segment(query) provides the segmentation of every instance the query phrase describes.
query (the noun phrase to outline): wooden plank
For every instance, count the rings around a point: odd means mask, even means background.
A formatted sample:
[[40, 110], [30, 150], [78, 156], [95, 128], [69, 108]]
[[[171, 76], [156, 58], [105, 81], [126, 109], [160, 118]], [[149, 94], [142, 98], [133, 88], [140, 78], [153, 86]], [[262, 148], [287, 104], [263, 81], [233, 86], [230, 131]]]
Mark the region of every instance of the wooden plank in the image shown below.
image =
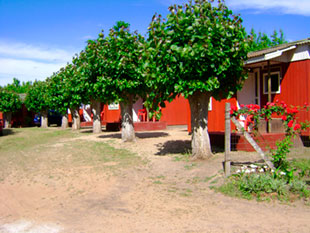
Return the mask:
[[230, 108], [230, 103], [227, 102], [225, 105], [225, 158], [224, 165], [225, 175], [226, 177], [230, 176], [231, 170], [231, 159], [230, 155], [231, 147], [231, 127]]
[[266, 163], [271, 169], [274, 169], [273, 163], [269, 161], [266, 157], [264, 153], [257, 143], [255, 141], [248, 132], [244, 130], [244, 129], [237, 119], [234, 117], [232, 117], [232, 121], [236, 126], [238, 130], [238, 131], [242, 133], [246, 139], [258, 153]]

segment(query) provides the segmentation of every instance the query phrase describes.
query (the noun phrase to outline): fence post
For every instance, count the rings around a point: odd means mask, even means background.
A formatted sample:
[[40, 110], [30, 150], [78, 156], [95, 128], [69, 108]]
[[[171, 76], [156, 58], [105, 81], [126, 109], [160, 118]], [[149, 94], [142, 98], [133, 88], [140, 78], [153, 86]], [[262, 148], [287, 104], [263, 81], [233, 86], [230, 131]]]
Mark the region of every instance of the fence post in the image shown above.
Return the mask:
[[231, 128], [230, 109], [230, 103], [226, 103], [225, 106], [225, 156], [224, 167], [225, 175], [226, 177], [230, 176], [230, 174], [231, 166], [230, 168], [231, 162], [230, 154], [231, 148]]

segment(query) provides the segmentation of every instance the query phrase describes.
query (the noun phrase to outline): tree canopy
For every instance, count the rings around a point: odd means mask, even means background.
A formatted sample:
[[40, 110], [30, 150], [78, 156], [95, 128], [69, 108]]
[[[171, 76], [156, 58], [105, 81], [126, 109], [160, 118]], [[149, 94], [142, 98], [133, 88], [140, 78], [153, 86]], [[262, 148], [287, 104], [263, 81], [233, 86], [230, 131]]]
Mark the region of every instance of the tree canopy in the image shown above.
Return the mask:
[[254, 51], [261, 50], [267, 48], [276, 46], [282, 44], [287, 43], [284, 34], [282, 30], [279, 30], [279, 34], [275, 29], [272, 35], [268, 36], [267, 34], [259, 32], [257, 36], [257, 34], [253, 28], [252, 29], [249, 35], [250, 37], [249, 43], [250, 49], [250, 51]]
[[47, 112], [50, 108], [51, 103], [50, 96], [48, 89], [47, 82], [45, 81], [35, 81], [30, 89], [29, 89], [25, 100], [25, 104], [28, 110], [38, 113]]
[[155, 15], [150, 25], [148, 41], [148, 61], [146, 68], [151, 78], [151, 84], [162, 93], [167, 95], [176, 94], [183, 94], [187, 97], [198, 91], [201, 92], [211, 92], [214, 97], [218, 99], [232, 96], [235, 92], [241, 88], [241, 81], [244, 77], [242, 63], [247, 58], [248, 46], [246, 39], [246, 33], [241, 24], [242, 21], [240, 17], [232, 15], [232, 12], [221, 2], [214, 8], [209, 1], [200, 0], [196, 0], [194, 4], [190, 3], [183, 6], [174, 5], [169, 8], [170, 11], [165, 22], [160, 15]]
[[130, 32], [130, 25], [120, 20], [110, 31], [108, 36], [102, 44], [103, 37], [102, 32], [99, 36], [98, 43], [100, 43], [99, 68], [101, 71], [102, 75], [98, 77], [100, 87], [103, 91], [103, 94], [109, 102], [119, 101], [120, 102], [126, 102], [128, 99], [128, 95], [139, 96], [143, 97], [146, 93], [146, 88], [144, 79], [142, 75], [142, 54], [144, 47], [144, 38], [136, 32]]
[[145, 68], [152, 91], [149, 95], [149, 101], [156, 107], [157, 104], [165, 100], [174, 98], [176, 95], [183, 94], [189, 101], [191, 109], [192, 129], [192, 141], [193, 157], [198, 158], [205, 158], [211, 156], [210, 143], [207, 129], [208, 117], [208, 104], [211, 96], [217, 99], [228, 98], [242, 88], [242, 82], [245, 78], [245, 74], [243, 70], [243, 63], [247, 58], [247, 53], [249, 49], [246, 32], [242, 24], [242, 20], [239, 16], [233, 15], [232, 11], [220, 0], [217, 5], [213, 5], [213, 1], [201, 0], [195, 0], [195, 2], [190, 2], [182, 6], [176, 4], [168, 8], [170, 12], [167, 16], [167, 20], [163, 20], [160, 15], [154, 15], [148, 31], [147, 49], [145, 54], [146, 60]]
[[30, 81], [21, 83], [19, 79], [13, 78], [13, 80], [12, 84], [8, 84], [3, 88], [10, 92], [21, 94], [27, 93], [28, 91], [31, 87], [32, 83]]
[[18, 94], [2, 89], [1, 91], [0, 89], [0, 112], [9, 113], [15, 112], [21, 108], [22, 104], [20, 97]]

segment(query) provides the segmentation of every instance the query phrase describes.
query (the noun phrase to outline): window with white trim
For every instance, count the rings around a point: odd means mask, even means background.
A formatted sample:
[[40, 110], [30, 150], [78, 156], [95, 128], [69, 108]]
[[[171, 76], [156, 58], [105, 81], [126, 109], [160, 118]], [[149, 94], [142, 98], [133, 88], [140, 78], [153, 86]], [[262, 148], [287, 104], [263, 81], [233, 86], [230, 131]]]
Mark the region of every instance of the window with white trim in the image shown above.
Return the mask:
[[[281, 79], [280, 72], [278, 71], [276, 72], [272, 72], [270, 73], [271, 81], [271, 93], [273, 94], [277, 94], [281, 92], [281, 86], [280, 88]], [[264, 73], [264, 94], [268, 94], [268, 73]]]

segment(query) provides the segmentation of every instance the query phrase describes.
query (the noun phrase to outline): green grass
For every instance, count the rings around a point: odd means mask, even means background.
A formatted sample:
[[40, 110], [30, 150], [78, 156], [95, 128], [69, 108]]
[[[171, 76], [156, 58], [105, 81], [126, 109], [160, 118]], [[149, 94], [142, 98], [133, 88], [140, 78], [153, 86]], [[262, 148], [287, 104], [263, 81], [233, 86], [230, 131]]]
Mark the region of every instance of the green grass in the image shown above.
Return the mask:
[[289, 184], [285, 179], [276, 178], [271, 174], [265, 173], [267, 174], [243, 174], [230, 177], [224, 184], [219, 187], [212, 187], [215, 189], [227, 195], [237, 197], [241, 197], [247, 199], [251, 199], [255, 198], [258, 200], [268, 200], [276, 198], [276, 199], [285, 201], [292, 200], [297, 197], [300, 198], [310, 198], [310, 190], [308, 185], [304, 181], [297, 179], [292, 180]]
[[146, 163], [142, 159], [135, 154], [123, 149], [117, 149], [105, 142], [100, 142], [82, 139], [78, 138], [85, 135], [78, 132], [73, 132], [70, 130], [31, 128], [25, 128], [21, 129], [13, 129], [11, 134], [0, 137], [0, 180], [3, 180], [11, 174], [18, 174], [22, 177], [30, 176], [32, 174], [45, 174], [48, 179], [56, 179], [66, 172], [54, 172], [56, 171], [77, 170], [75, 171], [93, 169], [97, 171], [110, 172], [117, 175], [120, 169], [131, 167]]
[[51, 143], [57, 141], [61, 138], [72, 138], [76, 136], [76, 134], [72, 133], [71, 130], [43, 129], [35, 127], [35, 128], [12, 129], [12, 134], [7, 135], [0, 137], [0, 149], [1, 153], [9, 152], [13, 152], [21, 150], [26, 150], [31, 149], [39, 145], [43, 145], [47, 143]]
[[310, 178], [310, 159], [306, 159], [302, 158], [303, 159], [295, 159], [291, 162], [292, 166], [296, 168], [297, 170], [298, 175], [302, 178]]

